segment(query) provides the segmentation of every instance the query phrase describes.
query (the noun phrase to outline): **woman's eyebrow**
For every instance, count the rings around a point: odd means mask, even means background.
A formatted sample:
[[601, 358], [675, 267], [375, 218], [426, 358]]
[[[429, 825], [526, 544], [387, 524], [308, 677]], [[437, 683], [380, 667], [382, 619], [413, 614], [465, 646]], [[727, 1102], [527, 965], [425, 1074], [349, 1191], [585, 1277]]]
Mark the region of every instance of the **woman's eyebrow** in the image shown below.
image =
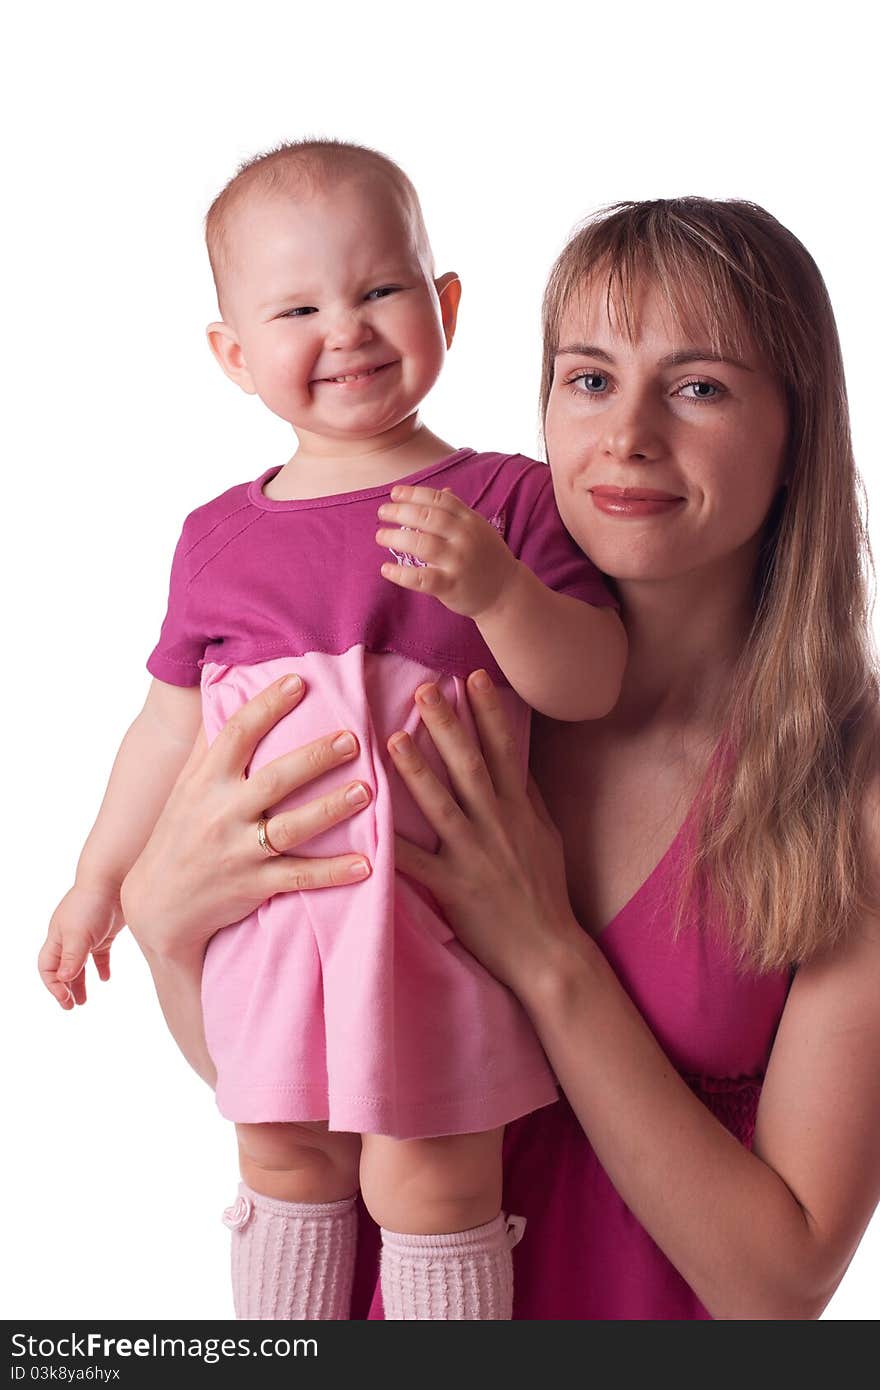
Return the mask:
[[613, 357], [601, 349], [593, 345], [580, 343], [575, 343], [557, 347], [554, 356], [569, 355], [591, 357], [611, 365], [615, 362]]
[[[664, 356], [656, 364], [662, 368], [702, 361], [724, 363], [748, 371], [754, 370], [739, 359], [728, 355], [717, 353], [708, 348], [688, 346]], [[588, 357], [614, 366], [614, 357], [595, 345], [584, 343], [573, 343], [558, 347], [554, 356], [568, 355]]]
[[688, 346], [667, 355], [658, 361], [658, 366], [664, 367], [679, 365], [685, 363], [703, 361], [723, 363], [748, 371], [754, 370], [741, 360], [726, 354], [717, 353], [707, 348]]

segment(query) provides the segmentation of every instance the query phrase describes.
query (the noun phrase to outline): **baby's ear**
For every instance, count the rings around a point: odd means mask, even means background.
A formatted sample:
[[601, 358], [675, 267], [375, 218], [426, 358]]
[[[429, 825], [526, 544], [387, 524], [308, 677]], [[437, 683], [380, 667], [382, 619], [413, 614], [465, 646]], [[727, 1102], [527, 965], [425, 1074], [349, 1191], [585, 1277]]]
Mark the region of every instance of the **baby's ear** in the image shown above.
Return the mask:
[[206, 332], [208, 342], [212, 352], [225, 374], [248, 394], [256, 394], [256, 388], [244, 358], [243, 351], [234, 330], [223, 321], [217, 321], [207, 325]]
[[437, 291], [441, 309], [442, 319], [447, 349], [451, 346], [456, 327], [458, 310], [462, 289], [459, 277], [456, 272], [448, 272], [435, 280], [435, 287]]

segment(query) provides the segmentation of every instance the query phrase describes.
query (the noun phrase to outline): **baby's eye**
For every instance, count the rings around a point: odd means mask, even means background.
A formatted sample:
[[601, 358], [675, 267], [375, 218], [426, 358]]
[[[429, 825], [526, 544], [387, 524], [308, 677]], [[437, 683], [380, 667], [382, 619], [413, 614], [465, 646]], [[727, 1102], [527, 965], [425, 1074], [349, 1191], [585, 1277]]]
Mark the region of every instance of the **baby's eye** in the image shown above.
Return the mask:
[[316, 313], [317, 309], [312, 306], [301, 306], [284, 312], [281, 316], [289, 318], [303, 316]]
[[394, 293], [399, 288], [396, 286], [383, 286], [367, 293], [366, 300], [383, 298]]
[[608, 385], [608, 376], [595, 372], [583, 372], [569, 379], [570, 385], [580, 384], [579, 388], [588, 394], [604, 394]]
[[693, 394], [685, 397], [694, 400], [712, 400], [720, 396], [722, 389], [714, 383], [703, 380], [694, 380], [682, 384], [678, 389], [678, 393], [693, 392]]

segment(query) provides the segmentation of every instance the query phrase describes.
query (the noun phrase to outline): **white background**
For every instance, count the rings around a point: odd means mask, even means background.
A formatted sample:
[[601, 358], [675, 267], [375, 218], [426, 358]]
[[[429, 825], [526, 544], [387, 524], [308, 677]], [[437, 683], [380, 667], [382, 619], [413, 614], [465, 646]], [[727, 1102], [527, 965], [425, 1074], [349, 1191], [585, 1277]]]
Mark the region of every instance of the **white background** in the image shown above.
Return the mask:
[[[540, 293], [549, 265], [577, 220], [606, 201], [690, 193], [754, 198], [800, 235], [826, 275], [842, 335], [860, 467], [877, 506], [880, 484], [870, 410], [875, 395], [877, 299], [873, 95], [876, 84], [855, 3], [698, 6], [447, 4], [154, 3], [145, 7], [90, 3], [18, 5], [4, 24], [3, 310], [5, 582], [7, 641], [5, 716], [7, 891], [6, 1134], [3, 1192], [3, 1315], [27, 1318], [231, 1317], [226, 1232], [218, 1220], [238, 1181], [233, 1134], [166, 1034], [143, 961], [127, 934], [116, 944], [112, 984], [91, 980], [88, 1006], [65, 1015], [40, 987], [33, 962], [52, 908], [68, 886], [118, 743], [146, 693], [145, 663], [164, 610], [169, 562], [182, 517], [196, 504], [288, 457], [290, 429], [224, 378], [208, 352], [203, 326], [217, 314], [201, 232], [205, 209], [240, 161], [284, 138], [326, 134], [374, 145], [396, 158], [418, 184], [440, 271], [456, 268], [465, 283], [459, 334], [426, 418], [457, 445], [536, 452]], [[880, 1221], [877, 1216], [826, 1316], [874, 1320], [880, 1313]]]

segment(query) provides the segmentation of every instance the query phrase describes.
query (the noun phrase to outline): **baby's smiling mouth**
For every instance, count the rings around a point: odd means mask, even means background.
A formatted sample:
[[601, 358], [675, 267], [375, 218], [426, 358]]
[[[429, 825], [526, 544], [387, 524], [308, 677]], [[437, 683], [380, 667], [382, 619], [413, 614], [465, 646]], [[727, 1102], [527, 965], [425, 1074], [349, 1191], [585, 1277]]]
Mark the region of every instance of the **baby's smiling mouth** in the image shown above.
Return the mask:
[[348, 382], [361, 380], [370, 377], [383, 370], [388, 366], [393, 365], [390, 363], [384, 363], [361, 371], [343, 374], [322, 378], [316, 378], [314, 382], [321, 383], [335, 383], [340, 384]]

